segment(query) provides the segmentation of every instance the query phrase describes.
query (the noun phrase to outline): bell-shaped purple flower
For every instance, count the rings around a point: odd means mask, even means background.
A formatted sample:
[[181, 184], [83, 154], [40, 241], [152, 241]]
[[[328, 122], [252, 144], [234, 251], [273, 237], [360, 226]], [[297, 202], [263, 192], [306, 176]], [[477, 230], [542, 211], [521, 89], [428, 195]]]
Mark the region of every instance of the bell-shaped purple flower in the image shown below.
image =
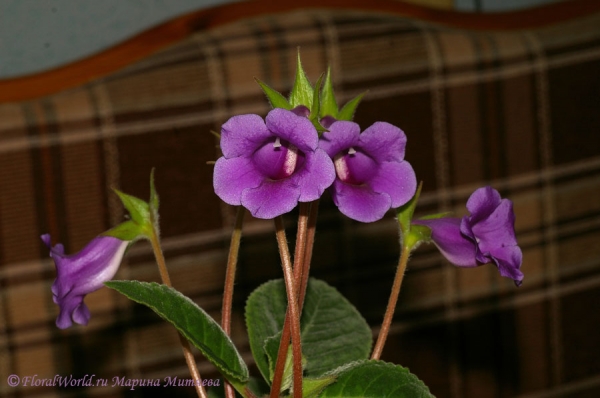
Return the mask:
[[53, 300], [61, 308], [55, 324], [61, 329], [69, 328], [75, 322], [82, 325], [87, 325], [91, 315], [89, 310], [83, 301], [86, 295], [103, 287], [103, 283], [112, 279], [118, 269], [127, 246], [129, 242], [109, 236], [99, 236], [94, 239], [78, 253], [65, 256], [63, 244], [57, 244], [52, 248], [50, 234], [45, 234], [40, 237], [50, 250], [50, 255], [55, 262], [57, 277], [52, 286]]
[[265, 120], [257, 115], [240, 115], [232, 117], [223, 125], [221, 133], [221, 148], [223, 155], [215, 164], [213, 184], [216, 194], [225, 202], [232, 205], [244, 205], [256, 218], [270, 219], [290, 211], [300, 202], [308, 202], [318, 199], [335, 178], [334, 166], [331, 160], [323, 150], [318, 147], [318, 134], [311, 122], [306, 118], [284, 109], [277, 108], [270, 111]]
[[501, 275], [513, 279], [517, 286], [521, 285], [523, 278], [523, 274], [520, 270], [522, 262], [522, 253], [516, 241], [514, 225], [515, 219], [512, 202], [507, 199], [502, 199], [499, 192], [488, 186], [476, 190], [467, 201], [467, 205], [470, 215], [459, 218], [443, 218], [420, 220], [414, 220], [413, 223], [424, 225], [430, 228], [432, 232], [431, 238], [444, 256], [455, 265], [463, 267], [472, 267], [493, 262], [498, 268]]
[[372, 222], [381, 219], [390, 208], [397, 208], [409, 201], [415, 193], [417, 184], [415, 173], [411, 165], [404, 160], [406, 141], [406, 136], [402, 130], [386, 122], [376, 122], [361, 134], [359, 124], [347, 121], [334, 121], [320, 139], [320, 145], [334, 161], [336, 177], [331, 189], [334, 202], [342, 213], [351, 218], [363, 222]]

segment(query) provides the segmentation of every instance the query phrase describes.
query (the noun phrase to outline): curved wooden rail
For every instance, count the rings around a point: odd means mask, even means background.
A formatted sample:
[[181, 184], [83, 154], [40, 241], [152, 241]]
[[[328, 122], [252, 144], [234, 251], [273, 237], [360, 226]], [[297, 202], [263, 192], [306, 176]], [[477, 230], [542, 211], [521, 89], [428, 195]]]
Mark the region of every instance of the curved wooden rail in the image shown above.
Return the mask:
[[302, 9], [340, 9], [370, 12], [383, 12], [461, 28], [480, 30], [514, 30], [539, 27], [556, 23], [600, 11], [600, 0], [572, 0], [515, 12], [486, 14], [464, 13], [430, 8], [392, 0], [314, 0], [290, 2], [267, 0], [256, 0], [246, 2], [234, 3], [196, 11], [177, 18], [143, 32], [117, 45], [84, 59], [47, 71], [16, 78], [0, 80], [0, 103], [27, 100], [47, 95], [83, 84], [116, 71], [187, 37], [192, 33], [212, 28], [247, 18]]

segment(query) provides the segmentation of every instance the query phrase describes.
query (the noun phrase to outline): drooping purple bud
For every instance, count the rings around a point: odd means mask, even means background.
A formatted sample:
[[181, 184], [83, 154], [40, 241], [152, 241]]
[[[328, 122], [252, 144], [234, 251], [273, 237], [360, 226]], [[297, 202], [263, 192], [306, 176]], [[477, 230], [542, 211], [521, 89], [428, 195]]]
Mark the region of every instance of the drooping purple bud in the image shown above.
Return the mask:
[[103, 287], [103, 283], [112, 279], [119, 267], [126, 248], [129, 242], [108, 236], [99, 236], [95, 238], [79, 252], [71, 255], [65, 255], [63, 245], [59, 243], [52, 248], [50, 234], [45, 234], [40, 237], [50, 250], [50, 255], [55, 263], [57, 276], [52, 286], [53, 300], [61, 309], [56, 324], [61, 330], [72, 326], [73, 322], [84, 325], [88, 323], [91, 315], [89, 310], [83, 301], [86, 295]]

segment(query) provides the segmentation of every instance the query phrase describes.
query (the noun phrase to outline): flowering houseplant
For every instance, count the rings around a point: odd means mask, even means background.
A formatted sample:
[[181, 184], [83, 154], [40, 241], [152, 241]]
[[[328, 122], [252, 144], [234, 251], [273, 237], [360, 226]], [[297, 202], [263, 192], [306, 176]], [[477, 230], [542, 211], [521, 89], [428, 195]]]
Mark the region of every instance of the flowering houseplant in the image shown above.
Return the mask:
[[[258, 115], [236, 115], [222, 126], [220, 137], [222, 156], [215, 162], [213, 184], [215, 192], [224, 202], [238, 207], [226, 271], [221, 324], [217, 323], [200, 307], [172, 287], [160, 244], [159, 231], [159, 199], [151, 176], [150, 199], [146, 201], [116, 191], [130, 215], [130, 219], [97, 237], [79, 253], [66, 256], [61, 245], [51, 246], [49, 234], [42, 237], [56, 263], [57, 277], [52, 289], [55, 303], [61, 307], [56, 326], [66, 329], [74, 323], [87, 324], [91, 315], [84, 302], [85, 295], [106, 285], [134, 301], [149, 307], [179, 331], [184, 354], [199, 396], [205, 397], [214, 392], [205, 390], [190, 348], [190, 342], [223, 374], [226, 397], [292, 396], [296, 397], [432, 397], [429, 388], [406, 368], [380, 360], [390, 327], [410, 253], [422, 243], [433, 243], [450, 262], [461, 267], [473, 267], [488, 263], [496, 266], [501, 274], [520, 284], [524, 278], [520, 270], [522, 255], [515, 238], [513, 204], [489, 186], [476, 190], [465, 205], [470, 213], [461, 219], [439, 214], [413, 219], [421, 188], [411, 164], [405, 160], [407, 136], [401, 129], [381, 120], [363, 130], [352, 119], [363, 95], [338, 108], [329, 71], [313, 87], [306, 77], [299, 59], [292, 93], [287, 98], [259, 81], [273, 109], [263, 118]], [[319, 198], [328, 190], [336, 205], [345, 216], [361, 222], [377, 222], [392, 208], [399, 222], [401, 255], [379, 336], [373, 349], [370, 328], [357, 310], [333, 286], [309, 277]], [[284, 278], [266, 282], [249, 295], [246, 306], [246, 324], [252, 355], [262, 378], [251, 377], [247, 366], [230, 338], [231, 309], [242, 223], [247, 209], [254, 217], [274, 220]], [[151, 241], [163, 284], [134, 281], [111, 281], [128, 246], [141, 238]], [[289, 251], [282, 217], [297, 206], [299, 210], [298, 229], [293, 257]]]

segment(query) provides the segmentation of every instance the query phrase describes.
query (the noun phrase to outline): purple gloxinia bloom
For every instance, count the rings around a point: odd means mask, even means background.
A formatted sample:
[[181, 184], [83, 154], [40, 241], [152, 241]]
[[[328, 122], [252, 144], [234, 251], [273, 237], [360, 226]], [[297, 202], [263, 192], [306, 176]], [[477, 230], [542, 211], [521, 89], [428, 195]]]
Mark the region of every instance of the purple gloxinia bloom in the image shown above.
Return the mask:
[[245, 206], [256, 218], [270, 219], [290, 211], [300, 202], [306, 202], [318, 199], [335, 178], [334, 166], [331, 160], [323, 150], [318, 147], [318, 134], [312, 123], [306, 118], [284, 109], [277, 108], [269, 112], [264, 122], [259, 115], [240, 115], [232, 117], [223, 125], [221, 133], [221, 148], [223, 155], [215, 164], [213, 184], [216, 194], [228, 204]]
[[87, 325], [91, 316], [89, 310], [83, 301], [86, 295], [103, 287], [103, 283], [112, 279], [118, 269], [127, 246], [129, 242], [108, 236], [99, 236], [94, 239], [78, 253], [65, 256], [63, 244], [58, 244], [52, 248], [50, 234], [45, 234], [40, 237], [50, 250], [50, 255], [55, 262], [57, 277], [52, 286], [53, 300], [61, 308], [55, 324], [61, 329], [69, 328], [75, 322], [82, 325]]
[[320, 141], [320, 145], [334, 161], [337, 178], [334, 182], [331, 189], [334, 202], [342, 213], [351, 218], [363, 222], [372, 222], [381, 219], [390, 208], [397, 208], [409, 201], [415, 193], [417, 184], [415, 173], [411, 165], [404, 160], [406, 141], [406, 136], [402, 130], [386, 122], [376, 122], [361, 134], [359, 124], [347, 121], [335, 121], [328, 127], [329, 131], [324, 133]]
[[463, 267], [472, 267], [493, 262], [498, 268], [501, 275], [513, 279], [518, 287], [522, 284], [523, 274], [520, 270], [522, 262], [522, 253], [516, 241], [514, 225], [515, 219], [512, 202], [507, 199], [502, 199], [499, 192], [488, 186], [476, 190], [469, 198], [466, 206], [471, 214], [462, 218], [443, 218], [420, 220], [414, 220], [413, 223], [424, 225], [430, 228], [432, 232], [431, 238], [444, 256], [453, 264]]

